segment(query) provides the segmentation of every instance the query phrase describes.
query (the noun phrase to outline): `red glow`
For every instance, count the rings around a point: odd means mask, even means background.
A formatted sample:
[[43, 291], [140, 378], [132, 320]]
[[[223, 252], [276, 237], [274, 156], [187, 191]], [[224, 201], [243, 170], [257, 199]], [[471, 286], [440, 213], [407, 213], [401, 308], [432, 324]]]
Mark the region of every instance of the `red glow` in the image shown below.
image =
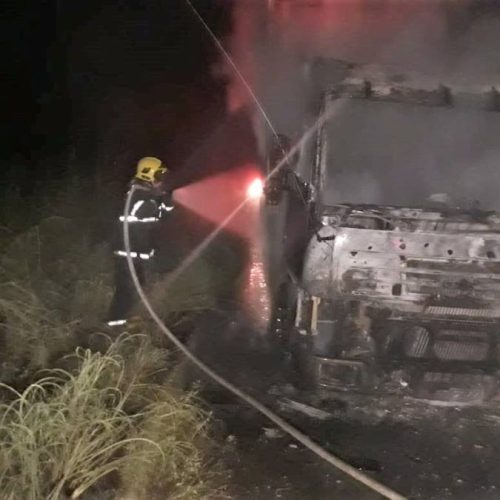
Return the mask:
[[258, 178], [255, 178], [249, 185], [247, 189], [247, 197], [250, 199], [258, 199], [262, 197], [263, 193], [263, 183], [262, 179]]
[[[177, 202], [197, 213], [203, 218], [215, 224], [220, 224], [239, 206], [249, 197], [249, 188], [256, 194], [257, 181], [261, 183], [257, 166], [251, 163], [241, 167], [224, 172], [176, 190], [175, 195]], [[245, 237], [252, 237], [255, 232], [255, 227], [258, 213], [254, 203], [248, 203], [228, 223], [227, 228], [231, 231]]]

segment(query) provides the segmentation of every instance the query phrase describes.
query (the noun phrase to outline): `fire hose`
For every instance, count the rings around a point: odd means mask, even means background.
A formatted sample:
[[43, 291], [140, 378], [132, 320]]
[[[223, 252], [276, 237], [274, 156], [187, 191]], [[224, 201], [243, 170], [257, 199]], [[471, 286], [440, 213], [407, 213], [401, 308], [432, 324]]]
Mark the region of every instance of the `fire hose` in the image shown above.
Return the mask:
[[130, 212], [131, 201], [135, 191], [146, 188], [133, 184], [127, 196], [123, 217], [123, 237], [128, 269], [135, 288], [147, 312], [157, 326], [170, 342], [175, 345], [184, 356], [209, 377], [227, 390], [262, 414], [282, 430], [319, 457], [340, 470], [355, 480], [363, 484], [375, 492], [390, 500], [404, 500], [405, 497], [365, 474], [328, 451], [257, 400], [224, 378], [207, 365], [188, 349], [171, 331], [160, 318], [153, 308], [144, 291], [139, 281], [132, 258], [130, 242], [129, 224], [127, 216]]

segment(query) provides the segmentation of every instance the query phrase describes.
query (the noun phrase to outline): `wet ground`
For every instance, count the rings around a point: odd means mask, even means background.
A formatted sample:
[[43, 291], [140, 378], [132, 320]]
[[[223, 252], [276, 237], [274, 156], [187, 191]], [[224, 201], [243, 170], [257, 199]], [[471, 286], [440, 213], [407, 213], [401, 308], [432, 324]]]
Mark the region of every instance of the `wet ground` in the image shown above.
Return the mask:
[[[500, 497], [500, 464], [497, 444], [500, 440], [500, 412], [491, 409], [442, 407], [400, 399], [384, 401], [355, 396], [334, 400], [318, 414], [309, 406], [307, 397], [293, 390], [284, 378], [278, 357], [269, 350], [263, 337], [249, 325], [244, 315], [235, 314], [232, 318], [226, 315], [205, 319], [192, 340], [192, 346], [204, 360], [234, 383], [248, 391], [337, 456], [409, 498], [420, 499], [495, 499]], [[381, 498], [327, 464], [285, 435], [257, 413], [205, 379], [202, 384], [203, 393], [223, 431], [226, 442], [224, 460], [232, 475], [230, 498], [265, 500], [274, 498], [295, 499], [325, 499], [330, 498], [373, 499]], [[199, 373], [191, 373], [196, 380], [203, 379]]]

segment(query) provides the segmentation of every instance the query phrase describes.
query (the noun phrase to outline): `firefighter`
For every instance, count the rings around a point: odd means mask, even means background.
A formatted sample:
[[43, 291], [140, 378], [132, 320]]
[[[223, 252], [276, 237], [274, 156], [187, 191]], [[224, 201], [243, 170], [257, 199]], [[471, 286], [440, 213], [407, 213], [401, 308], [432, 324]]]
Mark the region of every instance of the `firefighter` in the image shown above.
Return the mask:
[[[129, 229], [130, 255], [140, 283], [144, 286], [145, 280], [145, 266], [154, 259], [155, 250], [153, 230], [160, 219], [173, 210], [172, 192], [165, 190], [165, 176], [169, 171], [160, 159], [153, 157], [145, 157], [138, 162], [136, 174], [130, 185], [142, 188], [135, 190], [130, 203], [130, 210], [126, 217]], [[115, 292], [109, 309], [107, 325], [112, 326], [118, 326], [126, 324], [130, 313], [137, 301], [137, 294], [129, 270], [127, 260], [127, 254], [124, 243], [123, 233], [124, 213], [119, 215], [119, 224], [117, 224], [114, 246], [115, 266]]]

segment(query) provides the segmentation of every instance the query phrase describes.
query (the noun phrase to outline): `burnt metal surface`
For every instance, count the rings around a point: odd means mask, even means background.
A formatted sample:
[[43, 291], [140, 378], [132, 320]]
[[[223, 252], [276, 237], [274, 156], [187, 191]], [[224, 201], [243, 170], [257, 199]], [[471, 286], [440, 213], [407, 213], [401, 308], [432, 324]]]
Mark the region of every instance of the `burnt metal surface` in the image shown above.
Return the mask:
[[329, 392], [322, 393], [324, 397], [338, 397], [339, 393], [346, 392], [390, 398], [390, 397], [409, 398], [439, 402], [443, 404], [494, 405], [498, 403], [500, 396], [497, 376], [483, 372], [464, 371], [449, 371], [436, 369], [417, 372], [406, 367], [389, 372], [383, 377], [374, 378], [366, 366], [358, 361], [348, 361], [325, 358], [315, 358], [319, 387]]
[[[334, 88], [328, 93], [329, 98], [335, 99], [345, 97], [371, 100], [381, 102], [394, 102], [399, 103], [403, 101], [407, 104], [414, 104], [424, 106], [456, 106], [475, 109], [481, 109], [487, 111], [499, 111], [499, 93], [495, 86], [485, 87], [452, 89], [446, 85], [433, 83], [427, 84], [427, 88], [420, 88], [416, 89], [405, 84], [399, 84], [395, 82], [387, 83], [374, 83], [370, 80], [358, 78], [350, 78]], [[420, 81], [421, 86], [425, 83]]]
[[434, 316], [500, 318], [500, 228], [498, 215], [493, 213], [470, 213], [459, 211], [448, 213], [399, 208], [355, 209], [346, 212], [344, 208], [328, 207], [322, 221], [327, 224], [311, 240], [305, 260], [304, 286], [311, 295], [327, 298], [351, 298], [398, 310]]
[[[313, 344], [322, 348], [321, 355], [315, 354], [316, 372], [318, 385], [329, 390], [354, 390], [367, 393], [393, 394], [448, 402], [477, 404], [498, 398], [497, 383], [500, 360], [497, 343], [500, 330], [500, 220], [497, 213], [453, 209], [439, 210], [372, 206], [344, 205], [335, 207], [325, 207], [322, 218], [323, 226], [311, 239], [306, 256], [302, 284], [306, 293], [320, 301], [318, 325], [323, 325], [320, 336], [313, 336]], [[347, 316], [344, 326], [334, 329], [327, 324], [332, 311], [341, 311], [340, 304], [358, 304]]]
[[[325, 389], [396, 395], [453, 402], [481, 402], [498, 399], [497, 384], [500, 362], [497, 344], [500, 331], [500, 208], [496, 189], [490, 189], [497, 172], [496, 161], [500, 123], [499, 90], [488, 85], [453, 87], [417, 77], [392, 80], [384, 73], [354, 66], [347, 68], [351, 75], [340, 84], [326, 89], [322, 111], [333, 116], [318, 132], [311, 179], [316, 193], [315, 214], [319, 224], [311, 238], [304, 258], [300, 314], [296, 326], [305, 343], [310, 345], [309, 352], [317, 384]], [[306, 315], [309, 305], [313, 313]]]

